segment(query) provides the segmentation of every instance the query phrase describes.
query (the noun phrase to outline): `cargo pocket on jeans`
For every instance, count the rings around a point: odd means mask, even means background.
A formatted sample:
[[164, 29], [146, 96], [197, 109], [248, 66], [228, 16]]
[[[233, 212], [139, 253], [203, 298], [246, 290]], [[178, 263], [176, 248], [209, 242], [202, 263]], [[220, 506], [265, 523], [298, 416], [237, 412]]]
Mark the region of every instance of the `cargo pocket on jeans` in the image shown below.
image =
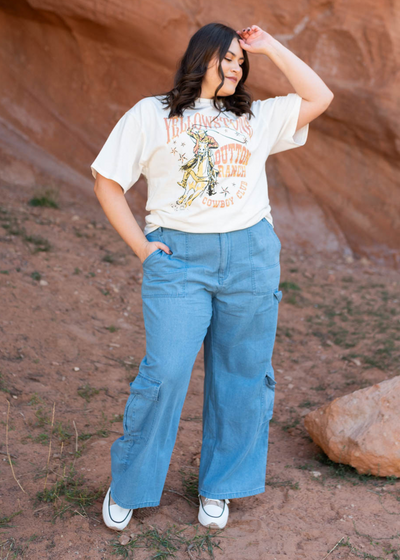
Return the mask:
[[264, 379], [264, 384], [262, 394], [262, 415], [261, 424], [267, 423], [271, 420], [273, 413], [274, 402], [275, 394], [275, 388], [276, 382], [273, 376], [267, 373]]
[[249, 259], [250, 259], [252, 292], [255, 295], [269, 295], [278, 287], [281, 272], [280, 261], [280, 246], [276, 239], [276, 235], [272, 231], [272, 226], [265, 226], [262, 219], [258, 224], [248, 229]]
[[139, 372], [133, 382], [130, 383], [130, 395], [126, 404], [123, 420], [124, 435], [136, 443], [148, 441], [152, 433], [155, 422], [157, 416], [160, 387], [163, 382], [146, 377]]

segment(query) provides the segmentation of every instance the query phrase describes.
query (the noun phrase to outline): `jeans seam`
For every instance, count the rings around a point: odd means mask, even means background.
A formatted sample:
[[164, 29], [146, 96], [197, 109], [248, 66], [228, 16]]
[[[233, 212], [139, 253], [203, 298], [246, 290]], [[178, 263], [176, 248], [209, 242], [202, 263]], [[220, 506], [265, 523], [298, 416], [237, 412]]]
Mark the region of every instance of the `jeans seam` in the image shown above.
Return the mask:
[[[238, 492], [231, 493], [227, 492], [228, 493], [223, 493], [225, 497], [229, 498], [242, 497], [237, 495], [241, 494], [245, 494], [247, 495], [250, 493], [261, 491], [265, 491], [265, 485], [260, 487], [248, 490], [246, 490]], [[206, 490], [199, 489], [199, 493], [203, 496], [202, 492], [204, 492], [212, 494], [223, 494], [222, 493], [215, 492], [209, 492]], [[219, 498], [222, 499], [224, 498]]]
[[[213, 336], [213, 332], [212, 325], [210, 325], [210, 348], [211, 364], [211, 368], [212, 374], [214, 371], [214, 361]], [[215, 447], [217, 443], [217, 439], [215, 434], [215, 430], [213, 428], [212, 433], [214, 441], [214, 442], [212, 450], [210, 454], [212, 456], [214, 452]], [[215, 380], [215, 376], [213, 373], [212, 378], [212, 389], [214, 395], [215, 393], [215, 385], [214, 387]], [[208, 474], [211, 463], [209, 463], [208, 468], [204, 474], [202, 478], [206, 478], [207, 474]], [[208, 426], [210, 425], [209, 420], [207, 424]]]
[[[161, 500], [156, 501], [152, 501], [142, 502], [133, 506], [129, 506], [124, 502], [118, 500], [118, 505], [126, 509], [137, 509], [143, 507], [155, 507], [159, 505]], [[117, 500], [115, 500], [116, 502], [117, 504]]]
[[249, 251], [249, 256], [251, 272], [251, 279], [252, 293], [255, 294], [257, 293], [255, 279], [254, 271], [253, 256], [253, 248], [252, 235], [250, 230], [248, 228], [247, 233], [248, 233]]

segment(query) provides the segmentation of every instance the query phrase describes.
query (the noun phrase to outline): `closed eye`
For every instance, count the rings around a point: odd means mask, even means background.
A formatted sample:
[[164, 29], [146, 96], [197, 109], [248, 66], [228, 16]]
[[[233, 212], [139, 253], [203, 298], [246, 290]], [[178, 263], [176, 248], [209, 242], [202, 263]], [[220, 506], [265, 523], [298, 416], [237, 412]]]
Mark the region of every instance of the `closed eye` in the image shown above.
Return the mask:
[[[226, 58], [224, 59], [230, 62], [234, 61], [231, 59]], [[238, 66], [243, 67], [244, 66], [244, 62], [243, 62]]]

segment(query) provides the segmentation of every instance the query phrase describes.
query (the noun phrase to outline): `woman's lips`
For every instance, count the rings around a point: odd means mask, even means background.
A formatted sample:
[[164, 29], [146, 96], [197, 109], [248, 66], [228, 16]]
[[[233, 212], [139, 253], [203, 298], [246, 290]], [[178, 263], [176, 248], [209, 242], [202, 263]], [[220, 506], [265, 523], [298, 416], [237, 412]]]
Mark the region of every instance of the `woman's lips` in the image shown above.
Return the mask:
[[235, 83], [237, 82], [237, 79], [232, 77], [228, 77], [228, 79], [229, 79]]

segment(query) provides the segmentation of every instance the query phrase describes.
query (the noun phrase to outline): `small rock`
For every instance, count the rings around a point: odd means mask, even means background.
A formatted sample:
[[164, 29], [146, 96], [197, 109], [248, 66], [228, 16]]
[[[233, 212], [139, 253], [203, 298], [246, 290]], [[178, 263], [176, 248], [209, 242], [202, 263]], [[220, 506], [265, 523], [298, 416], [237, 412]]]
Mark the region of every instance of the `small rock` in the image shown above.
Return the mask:
[[130, 539], [129, 535], [125, 534], [121, 535], [121, 536], [119, 540], [119, 543], [123, 546], [127, 545], [129, 543]]
[[319, 478], [321, 476], [321, 472], [317, 471], [313, 471], [310, 473], [314, 476], [312, 477]]
[[80, 368], [78, 367], [74, 367], [73, 370], [77, 372], [78, 371], [80, 371]]
[[357, 358], [350, 358], [350, 359], [355, 365], [360, 366], [362, 365], [361, 361]]
[[45, 280], [41, 279], [39, 282], [39, 284], [43, 286], [47, 286], [48, 284], [49, 283]]
[[292, 377], [290, 376], [285, 376], [284, 379], [290, 381], [292, 381]]
[[311, 409], [307, 408], [303, 410], [300, 414], [301, 417], [303, 417], [307, 416], [307, 413], [308, 415], [310, 411], [311, 413]]
[[292, 384], [288, 384], [288, 389], [293, 389], [294, 387], [294, 385]]
[[200, 465], [200, 461], [201, 453], [199, 452], [195, 454], [192, 459], [192, 464], [196, 465], [194, 466], [198, 466]]

